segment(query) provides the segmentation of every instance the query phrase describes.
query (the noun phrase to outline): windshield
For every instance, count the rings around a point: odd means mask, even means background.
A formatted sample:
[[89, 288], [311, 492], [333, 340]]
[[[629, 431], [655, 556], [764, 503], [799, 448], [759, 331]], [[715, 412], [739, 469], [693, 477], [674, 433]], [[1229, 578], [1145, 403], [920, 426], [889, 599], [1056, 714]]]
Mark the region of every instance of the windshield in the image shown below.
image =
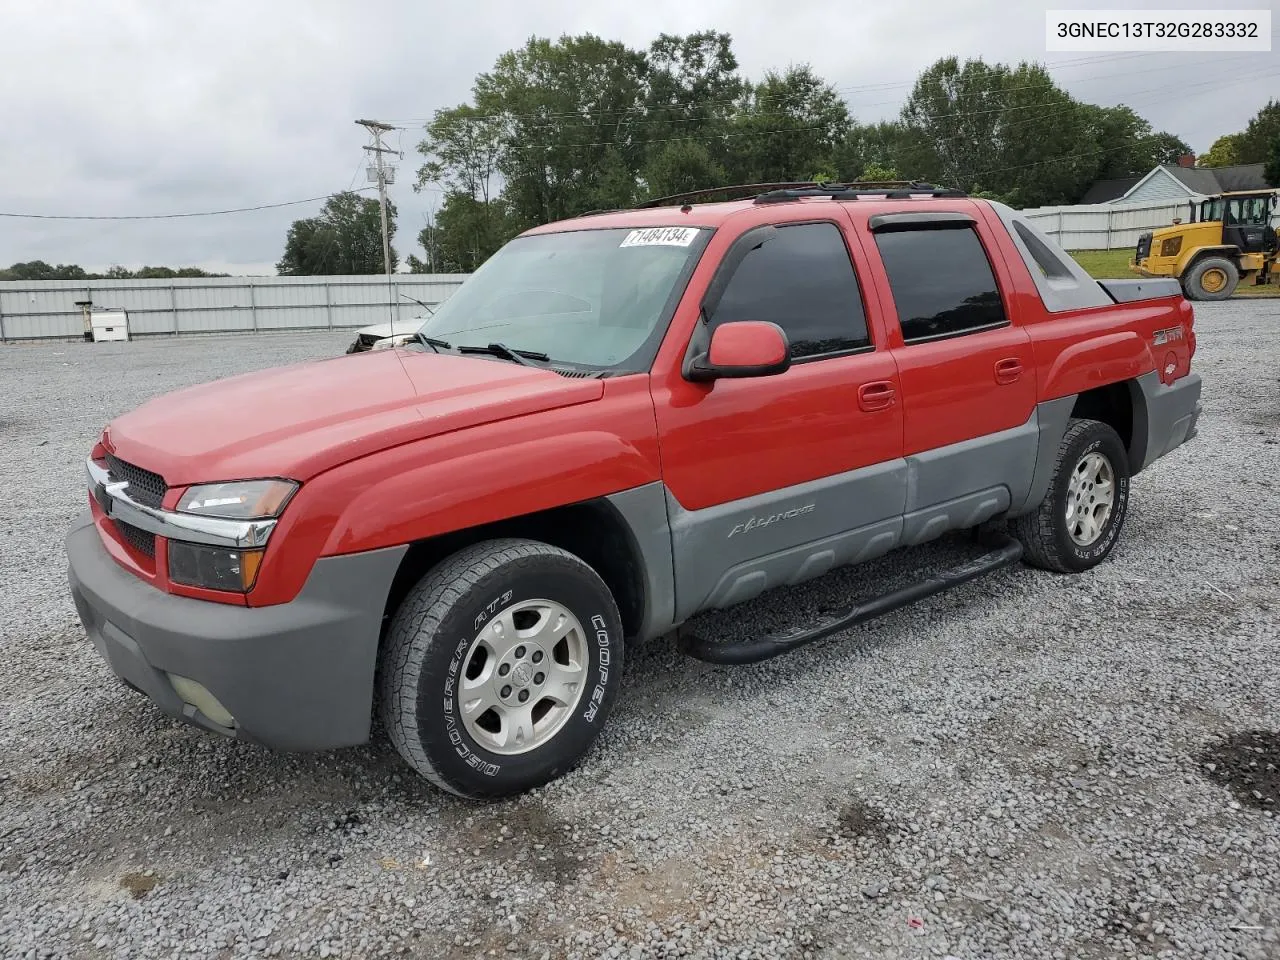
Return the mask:
[[552, 361], [596, 369], [648, 369], [669, 316], [711, 232], [697, 227], [661, 227], [644, 229], [589, 229], [516, 238], [493, 255], [421, 326], [419, 333], [461, 347], [500, 343], [513, 350], [545, 353]]

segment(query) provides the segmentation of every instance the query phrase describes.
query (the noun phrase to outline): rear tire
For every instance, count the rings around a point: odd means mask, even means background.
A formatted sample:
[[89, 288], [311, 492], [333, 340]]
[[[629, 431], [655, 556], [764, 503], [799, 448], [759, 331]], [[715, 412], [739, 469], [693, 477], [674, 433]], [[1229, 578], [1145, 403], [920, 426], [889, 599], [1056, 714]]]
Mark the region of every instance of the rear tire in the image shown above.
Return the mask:
[[467, 798], [495, 798], [519, 793], [549, 782], [575, 767], [593, 744], [615, 703], [623, 664], [623, 631], [616, 603], [602, 579], [581, 559], [557, 547], [531, 540], [505, 539], [483, 542], [464, 549], [430, 571], [410, 591], [392, 619], [380, 665], [379, 698], [381, 717], [394, 748], [414, 770], [442, 789]]
[[1239, 272], [1234, 263], [1224, 257], [1206, 257], [1197, 261], [1186, 274], [1183, 284], [1184, 293], [1188, 299], [1199, 301], [1219, 301], [1228, 299], [1235, 290], [1239, 280]]
[[1049, 488], [1039, 508], [1012, 521], [1013, 533], [1024, 546], [1024, 559], [1032, 566], [1063, 573], [1078, 573], [1092, 568], [1108, 556], [1117, 541], [1127, 513], [1130, 475], [1127, 451], [1115, 430], [1100, 421], [1073, 418], [1064, 433]]

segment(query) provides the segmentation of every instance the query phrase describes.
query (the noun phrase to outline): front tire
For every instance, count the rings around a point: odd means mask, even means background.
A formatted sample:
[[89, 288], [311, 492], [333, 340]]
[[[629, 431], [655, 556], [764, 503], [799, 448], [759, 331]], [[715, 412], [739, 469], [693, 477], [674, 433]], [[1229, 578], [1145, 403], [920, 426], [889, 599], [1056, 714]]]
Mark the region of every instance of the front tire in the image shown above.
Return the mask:
[[504, 538], [467, 547], [429, 572], [412, 588], [392, 619], [380, 668], [379, 697], [382, 719], [393, 745], [407, 763], [434, 785], [465, 798], [494, 798], [519, 793], [544, 784], [566, 773], [586, 755], [610, 714], [619, 689], [624, 650], [620, 616], [609, 589], [591, 567], [567, 551], [536, 541]]
[[1127, 513], [1130, 473], [1127, 452], [1115, 429], [1099, 421], [1072, 418], [1061, 441], [1054, 472], [1047, 493], [1038, 510], [1013, 520], [1013, 533], [1023, 543], [1025, 560], [1032, 566], [1063, 573], [1076, 573], [1091, 569], [1107, 557], [1117, 541]]

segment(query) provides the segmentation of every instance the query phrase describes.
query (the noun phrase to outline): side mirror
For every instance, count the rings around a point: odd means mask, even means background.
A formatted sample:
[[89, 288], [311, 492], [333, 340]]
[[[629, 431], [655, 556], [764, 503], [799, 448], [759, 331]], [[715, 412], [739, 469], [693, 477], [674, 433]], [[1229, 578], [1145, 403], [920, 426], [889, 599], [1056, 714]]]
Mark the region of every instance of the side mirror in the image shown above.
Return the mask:
[[686, 367], [685, 376], [692, 381], [708, 381], [724, 378], [745, 378], [775, 375], [785, 372], [791, 365], [790, 346], [785, 331], [775, 323], [760, 321], [736, 321], [721, 324], [713, 330], [706, 351], [695, 353]]

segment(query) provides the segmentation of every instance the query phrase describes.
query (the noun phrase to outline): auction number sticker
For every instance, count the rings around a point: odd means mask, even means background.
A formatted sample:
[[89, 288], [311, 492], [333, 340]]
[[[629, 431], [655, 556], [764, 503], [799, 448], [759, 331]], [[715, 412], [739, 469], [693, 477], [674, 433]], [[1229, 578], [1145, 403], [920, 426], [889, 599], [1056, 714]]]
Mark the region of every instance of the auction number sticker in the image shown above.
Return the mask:
[[620, 244], [620, 247], [627, 247], [661, 245], [688, 247], [697, 235], [699, 229], [692, 227], [656, 227], [630, 231]]

